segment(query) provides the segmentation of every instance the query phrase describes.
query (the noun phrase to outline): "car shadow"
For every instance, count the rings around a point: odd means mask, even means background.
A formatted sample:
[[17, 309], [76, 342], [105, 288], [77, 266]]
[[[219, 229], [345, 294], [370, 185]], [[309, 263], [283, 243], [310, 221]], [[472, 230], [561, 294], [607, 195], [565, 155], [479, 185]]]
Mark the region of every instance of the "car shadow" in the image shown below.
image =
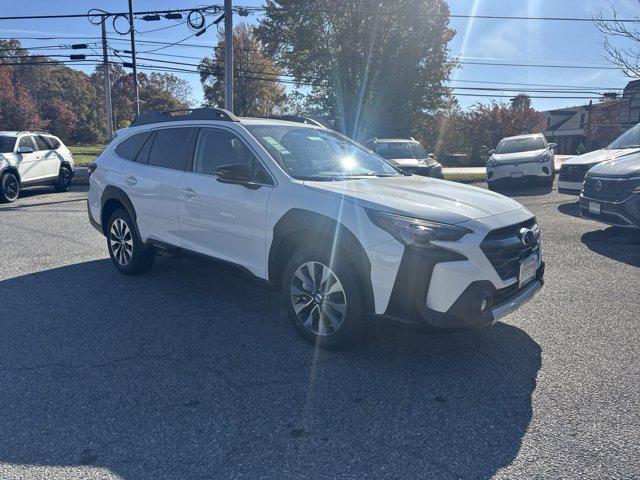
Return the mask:
[[603, 230], [599, 230], [588, 232], [582, 235], [581, 240], [591, 251], [629, 265], [640, 267], [640, 230], [634, 229], [628, 229], [617, 227], [608, 227]]
[[2, 332], [0, 339], [0, 405], [4, 406], [0, 421], [0, 461], [25, 469], [79, 467], [111, 472], [123, 478], [315, 478], [322, 477], [489, 478], [514, 460], [532, 418], [532, 396], [541, 362], [541, 348], [525, 331], [503, 323], [482, 332], [430, 336], [390, 329], [376, 329], [353, 349], [336, 352], [319, 351], [302, 341], [282, 317], [275, 295], [229, 269], [162, 258], [153, 270], [141, 277], [119, 276], [108, 260], [90, 261], [0, 281]]
[[581, 218], [579, 201], [575, 201], [577, 202], [558, 204], [558, 211], [561, 213], [578, 218]]

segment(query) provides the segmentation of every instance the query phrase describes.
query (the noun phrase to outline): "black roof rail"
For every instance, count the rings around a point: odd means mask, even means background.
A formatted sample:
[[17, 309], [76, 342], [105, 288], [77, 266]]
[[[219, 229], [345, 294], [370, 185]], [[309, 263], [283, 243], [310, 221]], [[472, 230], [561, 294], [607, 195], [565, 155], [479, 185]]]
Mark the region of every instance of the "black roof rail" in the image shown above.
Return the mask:
[[280, 115], [276, 116], [274, 115], [267, 118], [274, 119], [288, 121], [307, 124], [317, 126], [323, 128], [327, 128], [323, 124], [311, 118], [301, 116], [293, 115]]
[[157, 123], [177, 121], [204, 120], [216, 120], [236, 122], [241, 121], [231, 112], [223, 109], [206, 107], [206, 108], [185, 109], [165, 111], [158, 111], [156, 110], [137, 115], [130, 125], [131, 127]]

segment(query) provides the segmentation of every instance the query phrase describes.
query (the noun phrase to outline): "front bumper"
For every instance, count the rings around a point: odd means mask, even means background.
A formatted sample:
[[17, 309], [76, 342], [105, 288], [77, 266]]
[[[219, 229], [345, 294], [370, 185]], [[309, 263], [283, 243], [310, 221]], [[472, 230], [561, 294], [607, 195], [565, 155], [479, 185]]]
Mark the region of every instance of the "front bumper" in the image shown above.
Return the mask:
[[575, 182], [564, 181], [560, 179], [558, 182], [558, 189], [559, 193], [573, 195], [579, 195], [582, 188], [583, 181]]
[[517, 164], [500, 165], [492, 167], [487, 167], [487, 178], [489, 182], [498, 181], [502, 181], [517, 180], [529, 178], [536, 178], [543, 179], [553, 177], [554, 173], [553, 165], [551, 161], [542, 163], [532, 162]]
[[[539, 254], [535, 277], [532, 281], [520, 287], [516, 278], [505, 282], [487, 280], [482, 272], [476, 272], [475, 279], [468, 276], [474, 269], [472, 263], [464, 256], [458, 253], [441, 249], [426, 252], [418, 249], [406, 248], [400, 265], [389, 301], [385, 313], [377, 316], [389, 321], [425, 331], [450, 331], [472, 329], [491, 325], [515, 310], [528, 301], [540, 290], [544, 282], [545, 265]], [[460, 275], [466, 276], [467, 282], [460, 293], [454, 291], [460, 284]], [[449, 305], [443, 310], [437, 310], [442, 307], [438, 303]], [[453, 294], [455, 298], [447, 299], [447, 294]]]
[[[583, 217], [604, 223], [610, 225], [631, 228], [635, 228], [640, 227], [640, 194], [636, 194], [622, 202], [608, 202], [596, 199], [588, 198], [581, 194], [580, 197], [580, 210]], [[599, 204], [600, 208], [600, 213], [591, 212], [589, 207], [591, 202]]]

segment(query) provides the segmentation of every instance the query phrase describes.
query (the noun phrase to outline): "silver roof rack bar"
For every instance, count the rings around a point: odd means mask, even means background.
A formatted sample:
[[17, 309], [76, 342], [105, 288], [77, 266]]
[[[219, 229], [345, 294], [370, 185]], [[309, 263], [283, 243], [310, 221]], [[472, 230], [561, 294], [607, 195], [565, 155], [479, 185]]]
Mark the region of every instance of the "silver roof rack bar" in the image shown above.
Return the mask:
[[138, 126], [157, 123], [180, 121], [203, 120], [212, 120], [238, 122], [241, 121], [232, 112], [219, 108], [205, 108], [185, 109], [166, 111], [158, 111], [156, 110], [137, 115], [129, 126]]

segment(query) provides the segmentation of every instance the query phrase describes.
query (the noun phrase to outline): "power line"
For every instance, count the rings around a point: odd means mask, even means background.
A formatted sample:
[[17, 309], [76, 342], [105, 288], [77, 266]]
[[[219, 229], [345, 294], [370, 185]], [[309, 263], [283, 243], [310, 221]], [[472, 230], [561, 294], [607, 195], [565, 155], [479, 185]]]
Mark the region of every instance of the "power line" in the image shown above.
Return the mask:
[[[399, 16], [418, 17], [438, 17], [462, 19], [512, 20], [541, 21], [559, 21], [582, 22], [594, 22], [594, 18], [584, 17], [533, 16], [486, 15], [470, 14], [457, 14], [453, 13], [445, 14], [436, 14], [420, 15], [413, 12], [371, 11], [364, 11], [316, 8], [279, 8], [257, 7], [246, 6], [236, 8], [242, 8], [251, 13], [265, 12], [274, 13], [323, 13], [384, 16], [390, 16], [395, 17]], [[604, 18], [597, 21], [608, 22], [631, 23], [640, 23], [640, 19], [636, 18], [625, 18], [621, 19], [613, 18]]]
[[[0, 20], [27, 20], [50, 19], [84, 18], [86, 19], [89, 15], [86, 13], [68, 14], [44, 15], [10, 16], [6, 16], [0, 17]], [[221, 8], [221, 5], [207, 5], [209, 6], [166, 10], [160, 10], [138, 11], [132, 13], [136, 16], [143, 15], [147, 15], [189, 12], [195, 10], [201, 11], [213, 8]], [[92, 15], [97, 17], [102, 16], [128, 16], [130, 11], [122, 12], [108, 12], [101, 10], [96, 10]]]

